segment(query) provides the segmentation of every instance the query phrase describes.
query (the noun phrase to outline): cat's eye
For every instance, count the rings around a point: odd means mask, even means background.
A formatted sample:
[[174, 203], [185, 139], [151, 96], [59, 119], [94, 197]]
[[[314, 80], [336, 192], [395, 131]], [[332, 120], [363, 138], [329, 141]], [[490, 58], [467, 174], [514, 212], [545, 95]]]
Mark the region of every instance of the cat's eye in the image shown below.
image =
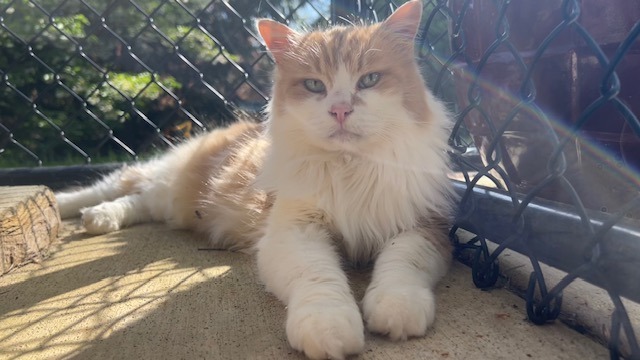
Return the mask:
[[381, 77], [381, 74], [377, 72], [373, 72], [364, 75], [360, 78], [357, 84], [358, 88], [361, 89], [365, 89], [370, 88], [376, 85], [379, 81]]
[[321, 93], [325, 91], [326, 89], [324, 84], [322, 81], [315, 79], [307, 79], [305, 80], [304, 81], [304, 85], [307, 90], [314, 93]]

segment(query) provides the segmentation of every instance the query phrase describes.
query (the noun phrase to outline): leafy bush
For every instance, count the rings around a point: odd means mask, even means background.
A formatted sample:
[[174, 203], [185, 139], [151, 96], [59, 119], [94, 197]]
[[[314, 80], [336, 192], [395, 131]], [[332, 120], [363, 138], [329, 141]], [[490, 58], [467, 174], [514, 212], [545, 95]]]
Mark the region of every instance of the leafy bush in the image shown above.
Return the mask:
[[[227, 122], [234, 103], [252, 109], [259, 109], [266, 101], [271, 62], [264, 52], [249, 19], [257, 17], [279, 17], [283, 14], [291, 14], [291, 20], [313, 25], [324, 20], [315, 10], [298, 1], [272, 1], [260, 7], [252, 0], [213, 1], [207, 0], [125, 0], [107, 1], [17, 0], [0, 6], [0, 153], [0, 167], [65, 164], [130, 160], [180, 139], [181, 131], [174, 131], [177, 125], [191, 122], [190, 126], [180, 129], [203, 129], [210, 123]], [[315, 2], [321, 12], [328, 13], [329, 0]]]

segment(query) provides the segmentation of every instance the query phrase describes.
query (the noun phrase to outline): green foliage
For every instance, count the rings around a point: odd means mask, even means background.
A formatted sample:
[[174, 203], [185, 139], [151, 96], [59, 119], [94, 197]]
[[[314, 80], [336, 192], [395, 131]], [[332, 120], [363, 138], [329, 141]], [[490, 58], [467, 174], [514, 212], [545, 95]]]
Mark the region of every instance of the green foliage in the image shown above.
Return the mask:
[[[90, 23], [86, 16], [82, 14], [77, 14], [66, 17], [55, 19], [54, 26], [59, 29], [66, 34], [76, 38], [81, 38], [86, 36], [85, 29]], [[62, 41], [68, 41], [69, 38], [65, 36], [61, 36], [60, 39]]]
[[[198, 118], [194, 126], [202, 122], [226, 122], [231, 115], [226, 103], [241, 104], [244, 108], [258, 109], [265, 104], [265, 95], [271, 86], [269, 74], [273, 64], [265, 54], [253, 26], [252, 18], [265, 17], [287, 19], [293, 27], [306, 28], [326, 25], [325, 17], [330, 13], [330, 0], [276, 0], [265, 2], [250, 0], [114, 0], [110, 1], [98, 0], [17, 0], [0, 4], [0, 167], [64, 164], [132, 159], [166, 145], [164, 139], [173, 139], [173, 126]], [[425, 62], [425, 75], [430, 83], [438, 74], [437, 54], [445, 54], [446, 39], [434, 42], [435, 47], [419, 55]], [[446, 30], [446, 19], [440, 18], [433, 25], [432, 36]], [[375, 9], [389, 9], [388, 0], [377, 0]]]
[[[89, 104], [95, 106], [100, 112], [105, 114], [105, 119], [119, 118], [122, 123], [124, 112], [120, 109], [124, 107], [123, 102], [128, 102], [134, 99], [137, 107], [144, 108], [150, 105], [152, 101], [162, 96], [164, 91], [159, 84], [172, 90], [176, 90], [181, 88], [181, 84], [172, 77], [168, 76], [157, 78], [150, 73], [145, 72], [135, 74], [121, 73], [110, 73], [108, 78], [94, 91], [89, 94], [86, 99]], [[77, 93], [82, 93], [84, 89], [89, 88], [91, 84], [87, 84], [80, 81], [73, 84]], [[88, 77], [82, 77], [83, 81]], [[83, 70], [80, 68], [75, 70]]]
[[[158, 142], [157, 133], [189, 119], [189, 113], [200, 118], [208, 115], [228, 112], [223, 103], [203, 82], [211, 83], [219, 93], [232, 99], [238, 83], [245, 75], [237, 69], [255, 58], [259, 45], [254, 41], [251, 46], [243, 23], [222, 14], [229, 11], [216, 3], [210, 5], [210, 0], [167, 1], [163, 0], [119, 1], [85, 0], [86, 5], [78, 1], [46, 0], [16, 0], [7, 5], [0, 4], [0, 74], [7, 82], [0, 82], [0, 166], [20, 166], [97, 161], [128, 160], [152, 149]], [[214, 32], [219, 29], [234, 33], [223, 40], [247, 44], [232, 51], [215, 39], [225, 37]], [[244, 0], [236, 4], [240, 11], [252, 8], [252, 1]], [[179, 100], [186, 112], [179, 109]]]

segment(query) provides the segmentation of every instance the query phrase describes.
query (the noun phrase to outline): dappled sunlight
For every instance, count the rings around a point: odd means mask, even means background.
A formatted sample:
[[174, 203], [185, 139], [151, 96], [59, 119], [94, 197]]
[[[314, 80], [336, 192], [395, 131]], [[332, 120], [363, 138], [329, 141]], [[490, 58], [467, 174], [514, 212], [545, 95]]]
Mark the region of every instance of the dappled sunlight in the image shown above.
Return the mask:
[[[0, 319], [0, 357], [12, 359], [24, 358], [34, 359], [38, 358], [65, 357], [82, 351], [94, 341], [105, 339], [115, 332], [120, 331], [137, 322], [164, 303], [174, 294], [186, 291], [197, 285], [224, 275], [232, 269], [228, 266], [213, 266], [208, 268], [180, 267], [173, 259], [163, 259], [149, 264], [139, 269], [129, 271], [119, 276], [108, 277], [96, 282], [39, 302], [31, 306], [18, 309], [2, 315]], [[100, 255], [110, 256], [108, 251]]]
[[189, 233], [169, 230], [161, 225], [144, 225], [102, 236], [92, 236], [79, 229], [76, 224], [65, 222], [61, 234], [61, 241], [54, 245], [51, 255], [41, 263], [24, 266], [0, 277], [0, 359], [35, 359], [72, 357], [85, 352], [114, 335], [136, 327], [155, 312], [162, 316], [161, 306], [165, 306], [178, 296], [185, 296], [207, 282], [223, 282], [232, 270], [231, 254], [224, 252], [217, 254], [197, 250], [201, 240]]
[[17, 271], [11, 272], [3, 276], [0, 281], [0, 289], [4, 286], [8, 284], [14, 285], [23, 282], [27, 280], [84, 264], [87, 264], [100, 259], [120, 253], [126, 244], [122, 240], [105, 241], [101, 238], [88, 238], [84, 240], [66, 243], [58, 245], [59, 249], [53, 251], [51, 256], [45, 261], [39, 264], [30, 265], [30, 271]]
[[[223, 251], [197, 251], [204, 245], [203, 240], [188, 232], [172, 231], [160, 224], [137, 226], [108, 235], [92, 237], [84, 233], [78, 238], [64, 237], [53, 255], [40, 264], [33, 264], [17, 269], [8, 276], [0, 277], [0, 359], [146, 359], [150, 358], [221, 359], [303, 359], [302, 355], [292, 350], [287, 343], [284, 327], [286, 312], [284, 305], [266, 292], [257, 277], [256, 263], [251, 256]], [[508, 347], [510, 354], [532, 352], [542, 343], [546, 344], [541, 358], [567, 348], [567, 341], [579, 343], [579, 347], [569, 347], [579, 357], [587, 358], [589, 353], [604, 357], [605, 349], [595, 343], [577, 340], [579, 335], [565, 328], [551, 325], [545, 329], [533, 326], [522, 319], [519, 309], [509, 306], [516, 300], [495, 298], [504, 292], [468, 292], [469, 269], [455, 263], [452, 271], [439, 288], [440, 315], [436, 320], [435, 329], [426, 338], [398, 344], [376, 336], [367, 335], [370, 349], [379, 358], [405, 359], [438, 357], [443, 352], [451, 353], [451, 358], [496, 358], [495, 349], [489, 346], [453, 346], [469, 335], [460, 334], [460, 329], [500, 344], [496, 349], [502, 353]], [[361, 299], [369, 278], [368, 271], [351, 274], [354, 291]], [[481, 299], [487, 312], [470, 316], [471, 311], [460, 304], [477, 304]], [[537, 339], [533, 344], [526, 339]]]

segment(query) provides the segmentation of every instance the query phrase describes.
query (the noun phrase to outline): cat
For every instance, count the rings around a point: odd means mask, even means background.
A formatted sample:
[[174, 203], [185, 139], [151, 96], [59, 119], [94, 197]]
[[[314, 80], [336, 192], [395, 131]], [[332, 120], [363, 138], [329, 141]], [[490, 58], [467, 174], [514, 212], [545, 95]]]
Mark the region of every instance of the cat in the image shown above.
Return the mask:
[[[447, 142], [450, 117], [442, 103], [425, 87], [414, 57], [414, 40], [421, 20], [422, 4], [418, 1], [408, 1], [383, 22], [370, 25], [337, 26], [301, 34], [278, 22], [262, 19], [256, 25], [276, 65], [271, 99], [265, 111], [266, 122], [240, 121], [189, 140], [153, 161], [126, 166], [88, 187], [56, 194], [62, 218], [80, 215], [87, 232], [95, 234], [108, 233], [140, 222], [163, 221], [173, 228], [189, 229], [205, 234], [216, 248], [255, 252], [259, 275], [267, 289], [287, 305], [286, 335], [291, 346], [312, 358], [341, 358], [364, 351], [364, 328], [396, 340], [423, 335], [435, 318], [434, 285], [446, 273], [452, 255], [447, 233], [452, 209], [451, 187], [448, 178]], [[358, 265], [373, 262], [372, 277], [361, 302], [362, 314], [341, 265], [344, 260]]]

